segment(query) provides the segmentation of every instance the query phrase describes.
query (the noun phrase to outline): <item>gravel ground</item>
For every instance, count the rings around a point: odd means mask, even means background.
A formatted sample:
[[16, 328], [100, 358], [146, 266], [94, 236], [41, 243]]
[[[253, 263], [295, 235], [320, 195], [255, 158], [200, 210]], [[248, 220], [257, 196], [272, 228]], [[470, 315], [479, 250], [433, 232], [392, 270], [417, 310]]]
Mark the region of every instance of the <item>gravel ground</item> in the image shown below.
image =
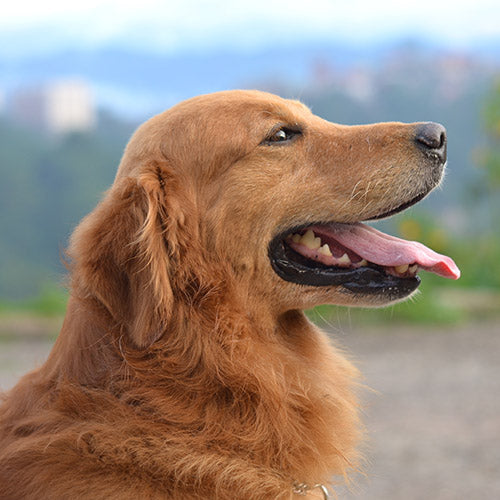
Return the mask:
[[[372, 389], [363, 391], [365, 422], [369, 439], [365, 447], [366, 462], [365, 473], [356, 478], [350, 491], [338, 488], [338, 498], [344, 500], [490, 500], [500, 499], [500, 323], [489, 322], [447, 329], [409, 328], [392, 329], [329, 328], [333, 336], [348, 349], [363, 373], [366, 385]], [[43, 361], [52, 345], [46, 337], [38, 335], [0, 337], [0, 389], [4, 390], [12, 386], [20, 375]]]

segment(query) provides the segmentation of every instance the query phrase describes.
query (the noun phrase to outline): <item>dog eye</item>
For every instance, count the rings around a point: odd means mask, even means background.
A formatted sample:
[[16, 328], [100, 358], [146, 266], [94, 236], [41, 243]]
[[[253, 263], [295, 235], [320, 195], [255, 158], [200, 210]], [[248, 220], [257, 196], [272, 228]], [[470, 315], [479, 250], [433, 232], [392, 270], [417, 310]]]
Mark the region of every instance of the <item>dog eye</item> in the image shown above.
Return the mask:
[[301, 134], [300, 130], [295, 130], [285, 127], [283, 127], [278, 130], [274, 132], [267, 138], [262, 142], [265, 144], [271, 144], [280, 143], [292, 140], [296, 136]]
[[290, 135], [287, 130], [283, 129], [281, 129], [276, 132], [269, 138], [269, 142], [280, 142], [288, 140], [290, 137]]

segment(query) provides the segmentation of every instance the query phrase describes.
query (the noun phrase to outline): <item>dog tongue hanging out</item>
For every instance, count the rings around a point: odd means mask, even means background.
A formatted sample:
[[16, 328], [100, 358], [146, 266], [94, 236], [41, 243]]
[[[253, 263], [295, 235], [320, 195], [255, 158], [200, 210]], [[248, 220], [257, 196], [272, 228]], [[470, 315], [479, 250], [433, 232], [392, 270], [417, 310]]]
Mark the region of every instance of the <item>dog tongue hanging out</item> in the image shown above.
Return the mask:
[[292, 235], [288, 241], [291, 247], [304, 256], [329, 266], [336, 266], [344, 268], [356, 268], [368, 266], [374, 264], [383, 267], [389, 273], [398, 276], [414, 276], [420, 268], [446, 278], [459, 279], [460, 272], [453, 260], [437, 253], [420, 243], [406, 241], [383, 233], [365, 224], [337, 224], [333, 223], [325, 226], [316, 226], [306, 230], [302, 235], [298, 233]]
[[325, 303], [359, 306], [384, 305], [407, 298], [419, 287], [419, 269], [457, 280], [459, 271], [451, 259], [423, 246], [381, 233], [363, 223], [397, 213], [422, 199], [440, 182], [446, 160], [445, 128], [435, 123], [383, 123], [353, 127], [334, 124], [317, 117], [301, 103], [260, 92], [234, 91], [202, 96], [184, 102], [149, 120], [136, 131], [125, 151], [114, 182], [99, 205], [79, 225], [69, 242], [71, 296], [62, 330], [46, 363], [25, 377], [4, 398], [0, 410], [0, 499], [76, 499], [271, 500], [325, 497], [327, 483], [339, 481], [356, 467], [360, 427], [356, 394], [357, 371], [301, 310]]

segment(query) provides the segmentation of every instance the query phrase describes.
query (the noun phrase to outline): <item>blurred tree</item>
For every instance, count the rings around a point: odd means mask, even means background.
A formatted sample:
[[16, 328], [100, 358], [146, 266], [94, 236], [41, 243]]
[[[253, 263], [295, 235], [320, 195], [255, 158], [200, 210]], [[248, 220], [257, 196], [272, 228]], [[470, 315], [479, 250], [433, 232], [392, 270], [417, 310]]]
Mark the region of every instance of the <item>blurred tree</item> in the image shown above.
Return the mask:
[[479, 158], [479, 164], [485, 169], [486, 179], [486, 183], [485, 187], [487, 191], [496, 193], [500, 188], [500, 76], [494, 85], [492, 90], [486, 100], [483, 113], [484, 124], [487, 136], [487, 144]]
[[[498, 256], [500, 252], [500, 206], [499, 202], [500, 186], [500, 74], [487, 96], [482, 111], [483, 126], [485, 133], [485, 143], [476, 156], [476, 162], [483, 170], [483, 177], [480, 183], [476, 186], [475, 193], [476, 197], [484, 202], [488, 211], [486, 215], [489, 226], [485, 232], [478, 238], [464, 244], [464, 259], [467, 263], [471, 278], [471, 285], [476, 286], [491, 286], [500, 289], [500, 267], [498, 263]], [[467, 285], [467, 279], [463, 280]]]

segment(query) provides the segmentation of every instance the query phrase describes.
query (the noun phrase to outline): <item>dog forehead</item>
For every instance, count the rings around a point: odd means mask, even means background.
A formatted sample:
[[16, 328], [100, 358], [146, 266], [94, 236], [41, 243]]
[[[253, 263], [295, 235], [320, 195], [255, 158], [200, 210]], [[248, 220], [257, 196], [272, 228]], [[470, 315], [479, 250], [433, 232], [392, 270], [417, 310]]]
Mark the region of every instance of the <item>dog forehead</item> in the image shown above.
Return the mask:
[[257, 136], [270, 129], [270, 124], [278, 122], [293, 124], [306, 120], [313, 116], [308, 107], [296, 100], [285, 99], [270, 93], [253, 90], [231, 90], [198, 96], [184, 101], [153, 117], [141, 125], [132, 136], [127, 146], [117, 174], [117, 178], [138, 172], [137, 166], [146, 158], [175, 157], [179, 155], [179, 150], [184, 151], [191, 148], [198, 143], [209, 141], [211, 145], [209, 150], [214, 150], [218, 144], [222, 149], [232, 141], [241, 142], [249, 132]]
[[223, 91], [196, 97], [182, 102], [165, 112], [165, 118], [184, 121], [188, 119], [190, 123], [204, 123], [235, 124], [242, 123], [268, 117], [273, 117], [286, 121], [295, 121], [300, 117], [311, 114], [310, 110], [299, 101], [282, 98], [276, 95], [265, 92], [253, 90], [235, 90], [231, 91]]

